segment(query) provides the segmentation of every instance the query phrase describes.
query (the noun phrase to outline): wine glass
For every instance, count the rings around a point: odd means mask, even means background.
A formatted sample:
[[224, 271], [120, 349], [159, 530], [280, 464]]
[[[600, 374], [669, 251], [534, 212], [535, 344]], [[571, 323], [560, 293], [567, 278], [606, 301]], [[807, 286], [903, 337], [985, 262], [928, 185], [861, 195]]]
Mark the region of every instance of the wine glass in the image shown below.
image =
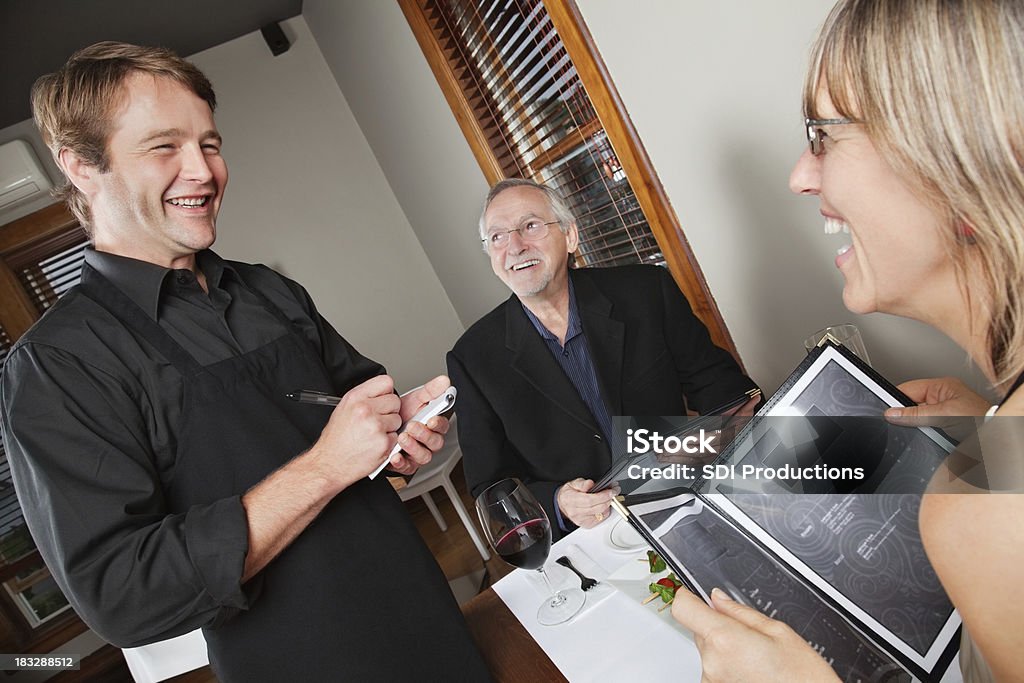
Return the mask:
[[580, 611], [585, 601], [583, 590], [573, 589], [555, 592], [543, 567], [549, 553], [552, 540], [549, 520], [544, 510], [527, 487], [516, 478], [502, 479], [484, 490], [476, 499], [476, 507], [481, 524], [489, 542], [499, 556], [509, 564], [524, 569], [540, 571], [550, 595], [538, 609], [537, 618], [542, 625], [554, 625], [566, 622]]

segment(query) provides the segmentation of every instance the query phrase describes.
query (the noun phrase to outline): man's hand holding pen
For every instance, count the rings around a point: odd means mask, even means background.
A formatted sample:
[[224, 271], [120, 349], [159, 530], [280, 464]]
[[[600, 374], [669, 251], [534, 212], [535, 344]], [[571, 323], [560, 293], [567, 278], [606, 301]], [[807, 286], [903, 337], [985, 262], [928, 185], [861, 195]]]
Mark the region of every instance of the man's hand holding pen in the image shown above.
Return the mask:
[[342, 484], [342, 488], [373, 472], [398, 442], [403, 450], [391, 457], [389, 469], [408, 476], [431, 459], [434, 452], [442, 447], [448, 427], [448, 419], [439, 416], [428, 420], [426, 425], [412, 422], [400, 436], [396, 435], [399, 427], [428, 401], [444, 392], [451, 385], [447, 377], [439, 376], [421, 387], [401, 397], [394, 393], [394, 382], [390, 376], [380, 375], [358, 385], [341, 397], [319, 439], [312, 449], [314, 455], [331, 474], [332, 480]]

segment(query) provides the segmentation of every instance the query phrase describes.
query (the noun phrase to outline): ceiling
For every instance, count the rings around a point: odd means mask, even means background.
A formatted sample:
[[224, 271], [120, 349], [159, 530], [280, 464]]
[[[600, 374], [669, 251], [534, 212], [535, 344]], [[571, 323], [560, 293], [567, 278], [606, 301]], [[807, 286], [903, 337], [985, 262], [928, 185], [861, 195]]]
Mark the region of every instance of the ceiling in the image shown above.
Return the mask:
[[185, 57], [257, 30], [263, 26], [301, 14], [303, 0], [0, 0], [0, 129], [30, 118], [29, 91], [36, 78], [59, 68], [75, 50], [103, 39], [169, 47]]

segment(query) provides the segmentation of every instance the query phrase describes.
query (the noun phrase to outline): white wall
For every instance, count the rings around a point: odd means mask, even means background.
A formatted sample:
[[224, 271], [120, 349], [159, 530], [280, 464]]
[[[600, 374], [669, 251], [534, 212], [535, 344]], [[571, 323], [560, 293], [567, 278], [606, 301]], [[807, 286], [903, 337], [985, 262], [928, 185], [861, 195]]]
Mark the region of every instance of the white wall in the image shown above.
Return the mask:
[[508, 296], [509, 292], [493, 274], [478, 241], [477, 221], [488, 186], [396, 1], [334, 0], [305, 0], [303, 7], [304, 16], [385, 174], [461, 320], [467, 327]]
[[444, 371], [443, 356], [463, 328], [334, 79], [302, 16], [281, 24], [292, 43], [291, 50], [274, 58], [258, 31], [190, 57], [211, 78], [218, 96], [217, 125], [225, 139], [224, 154], [230, 170], [230, 181], [218, 224], [217, 251], [228, 258], [265, 263], [306, 285], [323, 315], [362, 353], [386, 365], [401, 389], [410, 387]]
[[874, 365], [894, 382], [921, 376], [959, 374], [979, 388], [985, 382], [965, 365], [965, 354], [943, 336], [921, 324], [884, 315], [854, 316], [841, 305], [842, 279], [832, 261], [842, 240], [825, 237], [816, 201], [791, 195], [787, 186], [788, 173], [804, 146], [800, 95], [809, 48], [832, 3], [819, 0], [687, 2], [647, 0], [631, 4], [628, 13], [617, 0], [581, 0], [578, 5], [671, 200], [748, 369], [763, 386], [774, 388], [802, 358], [802, 338], [826, 325], [850, 320], [860, 327]]

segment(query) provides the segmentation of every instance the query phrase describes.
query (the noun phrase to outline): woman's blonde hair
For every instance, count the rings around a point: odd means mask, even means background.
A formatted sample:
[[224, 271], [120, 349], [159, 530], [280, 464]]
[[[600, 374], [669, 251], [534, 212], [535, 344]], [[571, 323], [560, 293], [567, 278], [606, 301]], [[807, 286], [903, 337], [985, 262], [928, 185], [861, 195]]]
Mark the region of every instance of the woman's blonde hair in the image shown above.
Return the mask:
[[[90, 165], [105, 173], [110, 168], [107, 147], [113, 113], [123, 98], [122, 82], [132, 73], [140, 72], [175, 80], [208, 103], [212, 111], [216, 106], [216, 98], [210, 82], [198, 68], [168, 49], [106, 41], [91, 45], [73, 54], [59, 71], [40, 77], [34, 84], [31, 97], [34, 120], [43, 140], [60, 167], [59, 153], [64, 148], [70, 149]], [[85, 197], [67, 178], [53, 193], [56, 198], [65, 200], [87, 233], [91, 236], [91, 213]]]
[[[969, 305], [976, 296], [984, 305], [983, 319], [971, 322], [985, 331], [992, 370], [999, 385], [1024, 371], [1024, 173], [1021, 168], [1024, 152], [1024, 3], [1019, 0], [843, 0], [832, 10], [815, 45], [803, 95], [806, 116], [820, 118], [814, 102], [820, 88], [824, 88], [841, 116], [861, 121], [879, 153], [921, 198], [943, 214], [947, 221], [941, 228]], [[967, 288], [968, 272], [984, 284], [982, 293]]]

